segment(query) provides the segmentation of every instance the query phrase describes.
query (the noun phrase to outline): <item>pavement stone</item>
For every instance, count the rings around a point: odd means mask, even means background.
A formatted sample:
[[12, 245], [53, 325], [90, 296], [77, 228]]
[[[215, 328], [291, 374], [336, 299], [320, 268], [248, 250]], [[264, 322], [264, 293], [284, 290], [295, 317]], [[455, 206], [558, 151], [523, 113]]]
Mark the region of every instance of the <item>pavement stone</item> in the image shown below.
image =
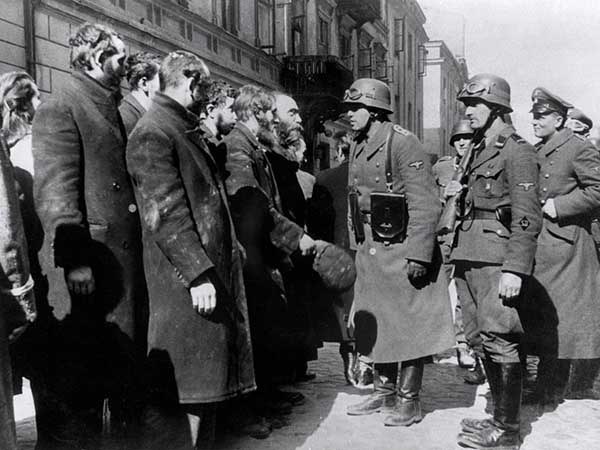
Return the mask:
[[[488, 385], [472, 386], [463, 383], [462, 376], [465, 371], [457, 366], [456, 359], [450, 351], [437, 358], [433, 364], [426, 364], [421, 398], [424, 415], [423, 421], [410, 427], [389, 428], [383, 426], [383, 414], [359, 417], [346, 416], [346, 406], [361, 400], [370, 390], [359, 390], [346, 384], [342, 372], [342, 363], [337, 350], [337, 344], [326, 344], [319, 352], [319, 360], [310, 363], [310, 370], [317, 374], [317, 378], [310, 382], [296, 384], [285, 389], [302, 392], [307, 398], [306, 404], [296, 407], [288, 419], [289, 425], [274, 431], [269, 438], [262, 440], [232, 435], [220, 438], [215, 450], [348, 450], [352, 449], [387, 450], [453, 450], [462, 448], [455, 443], [462, 417], [486, 417], [486, 409], [490, 398]], [[600, 401], [588, 400], [566, 400], [555, 411], [539, 415], [533, 407], [524, 407], [522, 417], [523, 450], [600, 450]], [[15, 403], [18, 422], [17, 427], [21, 450], [32, 450], [35, 441], [34, 412], [27, 385], [23, 395], [16, 397]]]

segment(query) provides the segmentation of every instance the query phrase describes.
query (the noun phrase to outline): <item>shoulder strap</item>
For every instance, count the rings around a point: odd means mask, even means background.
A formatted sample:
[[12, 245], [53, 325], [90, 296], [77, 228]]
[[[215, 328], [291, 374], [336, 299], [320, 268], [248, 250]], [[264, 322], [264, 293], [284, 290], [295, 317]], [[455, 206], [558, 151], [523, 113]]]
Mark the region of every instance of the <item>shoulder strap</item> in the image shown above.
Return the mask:
[[386, 158], [385, 167], [386, 185], [386, 189], [389, 193], [393, 191], [393, 177], [392, 154], [392, 144], [393, 126], [389, 131], [386, 138]]

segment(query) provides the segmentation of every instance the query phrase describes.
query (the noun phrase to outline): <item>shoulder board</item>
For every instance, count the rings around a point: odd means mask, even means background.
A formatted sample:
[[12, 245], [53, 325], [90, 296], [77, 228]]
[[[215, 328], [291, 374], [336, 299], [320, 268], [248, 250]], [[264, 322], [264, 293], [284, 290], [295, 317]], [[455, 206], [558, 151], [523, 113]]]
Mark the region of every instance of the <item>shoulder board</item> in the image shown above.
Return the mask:
[[395, 124], [393, 127], [393, 130], [398, 133], [404, 136], [408, 136], [410, 133], [409, 131], [403, 128], [399, 125]]
[[437, 162], [448, 161], [453, 160], [454, 158], [453, 156], [447, 155], [445, 156], [441, 156], [443, 157], [438, 158]]
[[526, 144], [527, 142], [526, 140], [516, 133], [513, 133], [511, 136], [516, 142], [522, 144]]
[[585, 137], [578, 134], [573, 133], [574, 136], [578, 139], [585, 142], [588, 139], [586, 138]]

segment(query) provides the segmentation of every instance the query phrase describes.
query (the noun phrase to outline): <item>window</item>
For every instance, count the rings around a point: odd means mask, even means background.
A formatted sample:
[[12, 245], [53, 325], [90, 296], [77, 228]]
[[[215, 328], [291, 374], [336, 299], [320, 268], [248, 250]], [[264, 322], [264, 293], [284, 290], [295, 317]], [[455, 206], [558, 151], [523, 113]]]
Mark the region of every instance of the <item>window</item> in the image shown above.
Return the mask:
[[426, 66], [427, 50], [424, 45], [420, 45], [418, 48], [418, 76], [422, 77], [426, 75]]
[[239, 0], [221, 0], [221, 21], [222, 25], [225, 29], [233, 34], [237, 35], [239, 31], [240, 27], [239, 6]]
[[417, 131], [417, 136], [421, 141], [422, 137], [421, 131], [422, 127], [422, 113], [419, 109], [417, 112], [417, 128], [416, 133]]
[[305, 16], [297, 16], [292, 19], [292, 55], [295, 56], [304, 54], [304, 28]]
[[410, 102], [408, 102], [407, 116], [407, 128], [411, 131], [413, 131], [413, 118], [412, 103]]
[[257, 45], [263, 49], [272, 51], [274, 43], [273, 40], [273, 4], [272, 0], [258, 0], [257, 3], [258, 28], [257, 37]]
[[147, 17], [148, 21], [158, 26], [162, 26], [162, 12], [161, 8], [157, 6], [150, 3], [148, 3], [147, 6]]
[[404, 51], [404, 18], [398, 18], [394, 20], [394, 46], [396, 54]]
[[241, 51], [239, 48], [231, 47], [231, 56], [233, 61], [239, 63], [237, 64], [241, 64]]
[[407, 57], [407, 61], [408, 69], [411, 70], [413, 66], [413, 37], [411, 33], [408, 33], [408, 46], [407, 51], [408, 49]]
[[329, 21], [326, 20], [322, 18], [319, 18], [319, 43], [324, 46], [328, 48], [329, 44], [329, 34], [330, 36], [329, 27]]
[[180, 35], [186, 39], [192, 42], [193, 36], [192, 24], [190, 23], [185, 22], [184, 20], [180, 20], [179, 23], [179, 27]]

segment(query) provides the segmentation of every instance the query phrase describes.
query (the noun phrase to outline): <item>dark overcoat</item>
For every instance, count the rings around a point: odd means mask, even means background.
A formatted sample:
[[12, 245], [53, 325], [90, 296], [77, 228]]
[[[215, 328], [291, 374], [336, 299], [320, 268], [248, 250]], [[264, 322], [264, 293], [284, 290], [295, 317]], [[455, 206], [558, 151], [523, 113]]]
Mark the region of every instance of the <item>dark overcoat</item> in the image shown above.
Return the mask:
[[[35, 172], [34, 189], [36, 207], [45, 232], [45, 240], [40, 259], [50, 285], [48, 300], [59, 320], [72, 310], [72, 305], [83, 305], [118, 325], [121, 331], [143, 345], [145, 338], [147, 307], [147, 295], [142, 263], [141, 229], [135, 198], [125, 162], [126, 137], [117, 107], [119, 95], [81, 72], [73, 71], [69, 83], [38, 108], [33, 125], [33, 151]], [[97, 288], [90, 303], [86, 300], [71, 302], [64, 278], [63, 268], [75, 267], [82, 265], [92, 266]]]
[[274, 318], [285, 316], [286, 302], [285, 290], [281, 271], [291, 269], [290, 255], [297, 250], [303, 233], [302, 228], [286, 217], [282, 212], [280, 197], [272, 168], [256, 136], [242, 123], [238, 122], [234, 128], [224, 139], [227, 149], [227, 161], [226, 168], [229, 174], [226, 183], [237, 234], [247, 254], [247, 259], [244, 268], [244, 278], [248, 300], [252, 330], [252, 339], [260, 388], [263, 379], [269, 378], [270, 365], [277, 366], [276, 355], [289, 348], [289, 342], [283, 342], [281, 337], [286, 331], [287, 326]]
[[600, 155], [591, 142], [566, 128], [554, 134], [544, 145], [538, 146], [538, 160], [540, 167], [539, 180], [541, 203], [553, 199], [558, 217], [555, 221], [544, 215], [542, 231], [539, 236], [534, 273], [535, 284], [532, 288], [532, 295], [536, 301], [532, 307], [542, 314], [530, 336], [538, 346], [540, 351], [557, 354], [559, 358], [575, 359], [600, 358], [600, 265], [591, 230], [593, 213], [600, 205]]
[[[436, 240], [435, 229], [441, 210], [441, 205], [432, 173], [430, 160], [417, 138], [411, 133], [392, 123], [373, 122], [366, 138], [352, 143], [349, 176], [350, 190], [357, 192], [359, 207], [364, 213], [371, 213], [371, 192], [386, 192], [386, 139], [390, 134], [392, 157], [393, 192], [406, 195], [409, 215], [407, 237], [402, 243], [387, 244], [373, 241], [370, 225], [365, 222], [365, 242], [355, 245], [357, 275], [353, 310], [357, 341], [360, 353], [365, 353], [365, 341], [372, 340], [371, 355], [376, 363], [404, 361], [438, 353], [455, 345], [447, 278], [441, 269], [441, 256]], [[429, 265], [427, 280], [423, 285], [412, 284], [407, 275], [408, 260], [418, 261]]]
[[[224, 183], [197, 127], [199, 118], [168, 96], [157, 93], [149, 110], [139, 121], [131, 136], [127, 149], [127, 161], [139, 203], [144, 231], [144, 262], [150, 297], [149, 354], [151, 363], [172, 363], [180, 403], [202, 403], [219, 401], [254, 389], [255, 385], [246, 300], [243, 283], [241, 255], [228, 206]], [[217, 308], [210, 316], [204, 317], [194, 311], [189, 289], [200, 276], [208, 276], [217, 291]]]
[[135, 126], [146, 110], [130, 92], [128, 95], [124, 97], [119, 106], [119, 110], [127, 136], [129, 136], [133, 130]]

